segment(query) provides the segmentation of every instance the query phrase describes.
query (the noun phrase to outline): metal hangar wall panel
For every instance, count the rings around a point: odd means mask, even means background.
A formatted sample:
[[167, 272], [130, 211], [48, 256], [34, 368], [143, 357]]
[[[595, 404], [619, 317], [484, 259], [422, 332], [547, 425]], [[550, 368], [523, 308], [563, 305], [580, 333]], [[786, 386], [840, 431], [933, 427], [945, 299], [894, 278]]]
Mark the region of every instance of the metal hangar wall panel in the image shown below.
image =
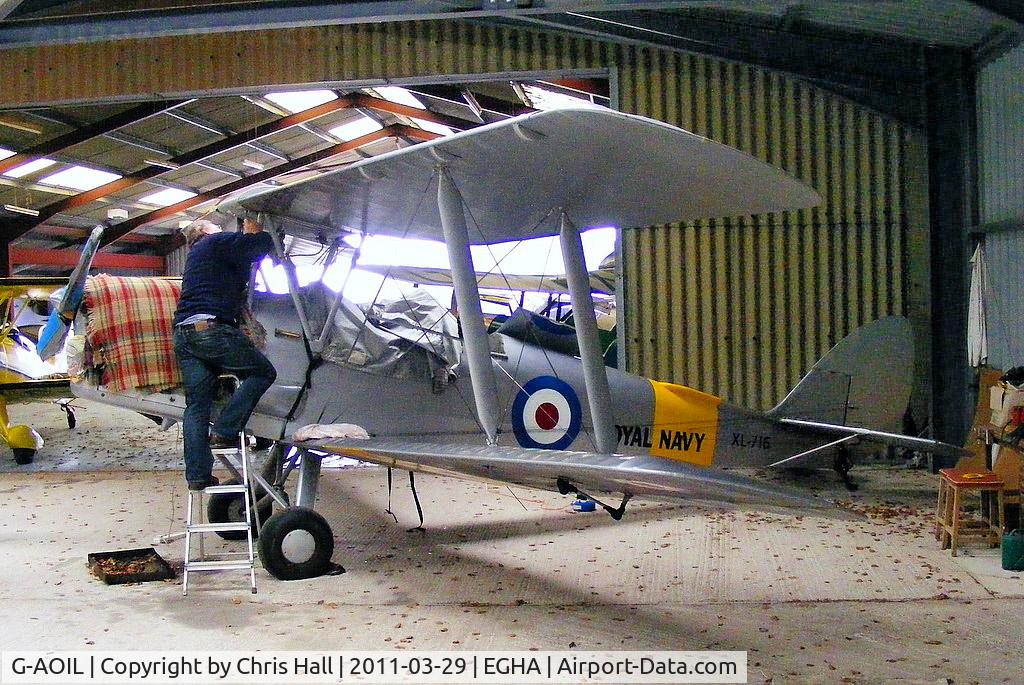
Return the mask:
[[987, 301], [989, 365], [1005, 370], [1024, 363], [1024, 301], [1021, 297], [1021, 285], [1024, 281], [1024, 165], [1024, 47], [1018, 47], [980, 69], [977, 82], [977, 103], [979, 175], [979, 214], [987, 259], [989, 291]]

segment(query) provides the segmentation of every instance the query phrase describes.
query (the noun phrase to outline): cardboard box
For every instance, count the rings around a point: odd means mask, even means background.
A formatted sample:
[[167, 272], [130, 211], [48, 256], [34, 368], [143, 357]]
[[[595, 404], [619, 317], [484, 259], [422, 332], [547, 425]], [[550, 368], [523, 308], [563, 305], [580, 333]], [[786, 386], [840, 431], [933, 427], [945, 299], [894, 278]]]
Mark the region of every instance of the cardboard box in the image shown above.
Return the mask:
[[990, 389], [990, 404], [992, 411], [991, 424], [998, 428], [1003, 428], [1010, 422], [1012, 410], [1016, 407], [1024, 405], [1024, 388], [1017, 387], [1005, 382], [1000, 382]]

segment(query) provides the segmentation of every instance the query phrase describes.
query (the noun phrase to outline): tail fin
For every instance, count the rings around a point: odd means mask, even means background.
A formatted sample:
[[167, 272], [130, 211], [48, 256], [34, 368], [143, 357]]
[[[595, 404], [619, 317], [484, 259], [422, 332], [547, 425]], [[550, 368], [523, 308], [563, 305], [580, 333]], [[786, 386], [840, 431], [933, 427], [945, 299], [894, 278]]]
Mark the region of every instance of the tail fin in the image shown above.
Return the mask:
[[892, 431], [899, 430], [910, 397], [914, 357], [913, 333], [907, 318], [894, 316], [880, 319], [860, 327], [837, 344], [818, 362], [777, 407], [767, 413], [774, 418], [798, 419]]

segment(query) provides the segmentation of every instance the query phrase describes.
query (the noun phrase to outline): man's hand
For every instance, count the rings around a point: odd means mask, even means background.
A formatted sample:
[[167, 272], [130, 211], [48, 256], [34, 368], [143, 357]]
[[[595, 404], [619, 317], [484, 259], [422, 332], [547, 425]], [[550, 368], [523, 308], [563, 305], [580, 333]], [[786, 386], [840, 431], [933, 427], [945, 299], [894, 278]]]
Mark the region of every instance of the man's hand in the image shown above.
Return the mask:
[[243, 233], [250, 234], [255, 234], [264, 231], [264, 227], [251, 218], [245, 218], [243, 222]]

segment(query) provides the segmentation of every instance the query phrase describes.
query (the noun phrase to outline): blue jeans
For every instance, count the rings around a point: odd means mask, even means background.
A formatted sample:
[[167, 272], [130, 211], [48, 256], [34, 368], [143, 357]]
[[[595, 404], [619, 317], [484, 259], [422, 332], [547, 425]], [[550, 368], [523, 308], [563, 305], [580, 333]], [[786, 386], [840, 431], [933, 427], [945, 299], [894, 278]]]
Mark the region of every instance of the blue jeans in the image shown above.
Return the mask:
[[201, 332], [190, 326], [176, 327], [174, 331], [174, 346], [181, 370], [186, 396], [186, 406], [183, 423], [185, 474], [187, 482], [202, 482], [210, 479], [213, 459], [209, 444], [210, 417], [218, 376], [222, 374], [234, 374], [242, 381], [220, 414], [212, 431], [221, 437], [235, 437], [242, 431], [259, 399], [276, 379], [276, 371], [269, 361], [240, 330], [228, 325], [212, 323]]

